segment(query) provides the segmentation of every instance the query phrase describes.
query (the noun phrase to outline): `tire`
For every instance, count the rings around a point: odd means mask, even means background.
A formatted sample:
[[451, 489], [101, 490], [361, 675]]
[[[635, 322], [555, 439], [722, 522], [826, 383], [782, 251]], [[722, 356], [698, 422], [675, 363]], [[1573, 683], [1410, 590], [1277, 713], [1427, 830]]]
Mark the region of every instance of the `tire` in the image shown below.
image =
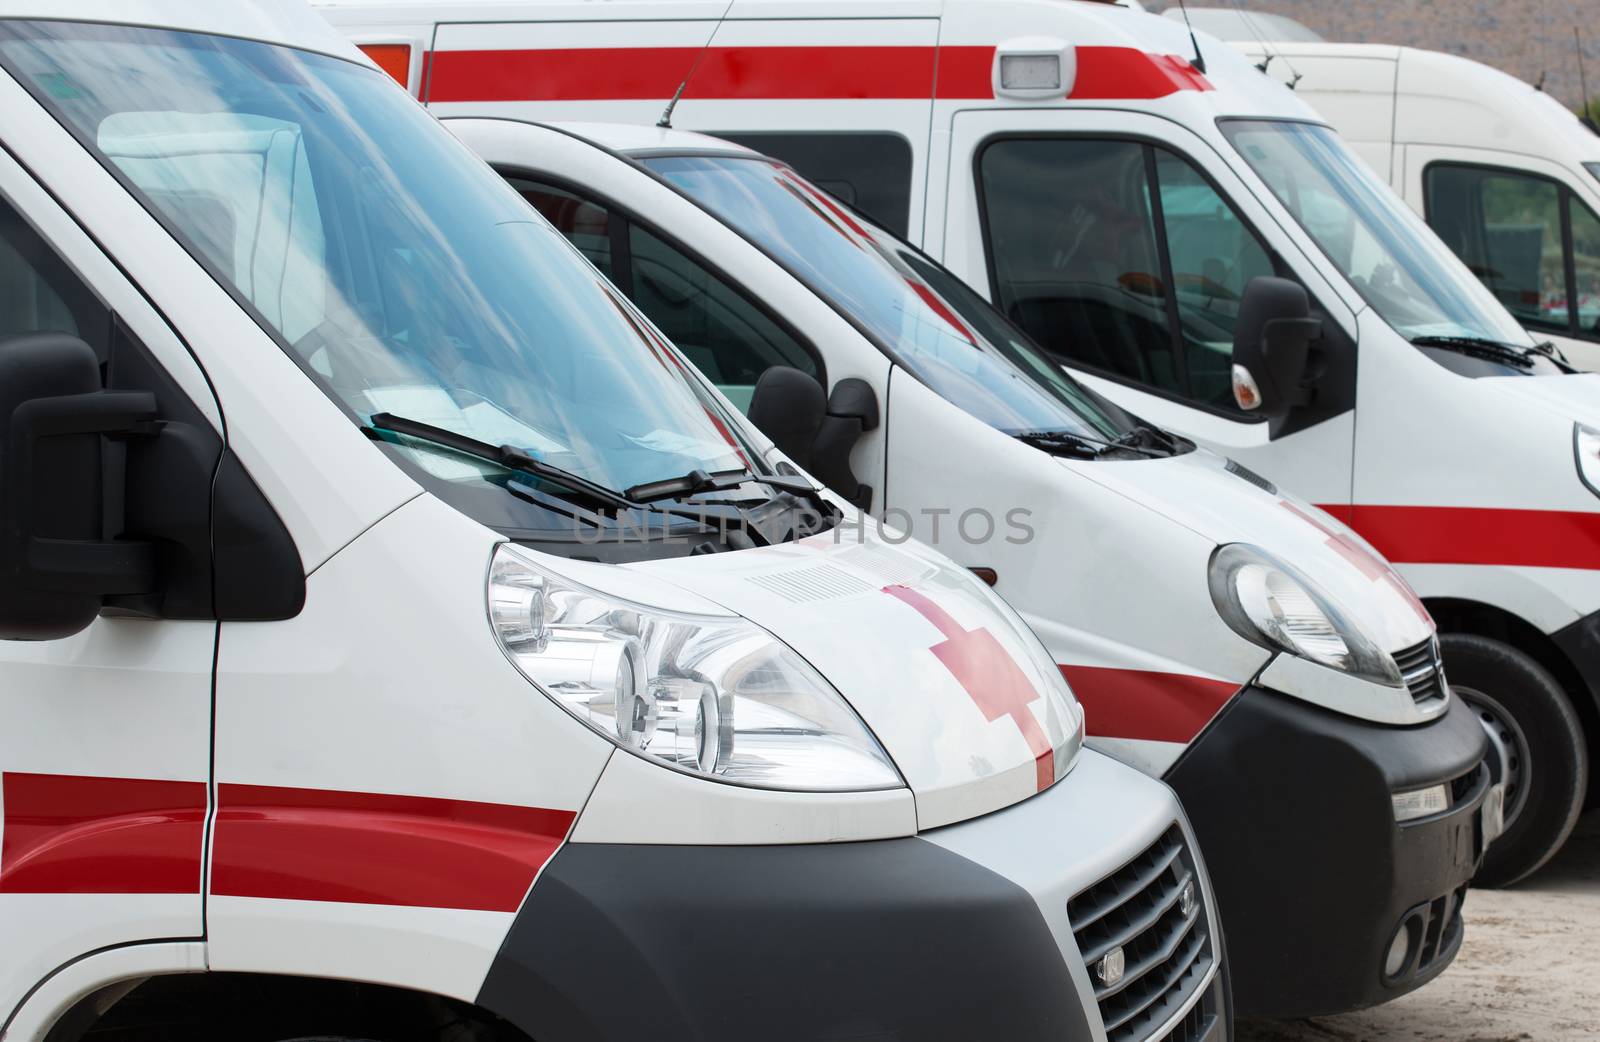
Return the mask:
[[1476, 711], [1490, 738], [1492, 756], [1498, 748], [1507, 757], [1506, 828], [1490, 847], [1474, 882], [1476, 886], [1503, 887], [1523, 880], [1548, 862], [1564, 845], [1581, 812], [1588, 785], [1588, 754], [1582, 725], [1563, 688], [1552, 675], [1528, 655], [1503, 642], [1470, 634], [1446, 634], [1439, 638], [1446, 676], [1453, 692]]

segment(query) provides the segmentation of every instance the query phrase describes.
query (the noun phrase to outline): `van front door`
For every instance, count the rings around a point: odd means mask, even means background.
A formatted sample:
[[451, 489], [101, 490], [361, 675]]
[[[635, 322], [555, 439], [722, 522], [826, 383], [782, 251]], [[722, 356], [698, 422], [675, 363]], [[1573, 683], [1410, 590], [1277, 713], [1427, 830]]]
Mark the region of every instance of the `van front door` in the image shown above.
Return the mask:
[[1342, 396], [1310, 421], [1270, 434], [1267, 424], [1236, 408], [1229, 379], [1234, 328], [1245, 286], [1256, 276], [1292, 277], [1306, 286], [1329, 334], [1353, 355], [1355, 318], [1292, 244], [1271, 238], [1277, 226], [1207, 143], [1168, 121], [1126, 112], [1002, 109], [961, 111], [953, 117], [951, 175], [943, 260], [1092, 387], [1152, 423], [1183, 432], [1262, 472], [1305, 474], [1300, 490], [1322, 504], [1343, 505], [1351, 500], [1355, 395]]
[[[193, 942], [177, 959], [203, 969], [201, 878], [208, 804], [212, 673], [217, 623], [102, 615], [74, 637], [38, 641], [0, 641], [0, 1009], [1, 1023], [32, 988], [63, 966], [92, 952], [153, 939]], [[42, 333], [74, 335], [106, 358], [126, 359], [133, 337], [171, 380], [193, 392], [206, 387], [203, 376], [170, 330], [86, 235], [8, 155], [0, 152], [0, 353], [13, 338]], [[220, 421], [209, 394], [196, 406], [211, 425]]]

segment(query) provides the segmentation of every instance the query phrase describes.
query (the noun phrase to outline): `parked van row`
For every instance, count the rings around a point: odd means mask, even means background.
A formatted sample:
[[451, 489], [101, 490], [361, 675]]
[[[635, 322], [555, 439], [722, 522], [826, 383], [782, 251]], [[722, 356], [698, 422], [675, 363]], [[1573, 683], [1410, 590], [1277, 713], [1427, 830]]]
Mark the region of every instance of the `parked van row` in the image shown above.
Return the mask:
[[[1506, 833], [1491, 851], [1481, 878], [1504, 884], [1531, 873], [1561, 846], [1585, 800], [1598, 711], [1591, 638], [1600, 586], [1589, 552], [1597, 513], [1588, 440], [1590, 377], [1571, 377], [1294, 93], [1271, 83], [1241, 54], [1176, 22], [1109, 5], [886, 5], [881, 10], [746, 1], [720, 21], [693, 22], [691, 4], [597, 10], [542, 3], [497, 6], [497, 20], [450, 19], [448, 7], [419, 25], [424, 8], [355, 3], [323, 9], [359, 41], [428, 51], [407, 82], [438, 114], [654, 123], [664, 98], [680, 96], [671, 121], [763, 149], [917, 244], [982, 294], [1093, 390], [1146, 421], [1209, 446], [1347, 522], [1402, 572], [1439, 625], [1446, 672], [1483, 721], [1506, 798]], [[705, 51], [692, 76], [670, 43], [686, 44], [695, 25]], [[1270, 366], [1252, 337], [1259, 320], [1278, 328]], [[627, 68], [624, 79], [574, 77], [572, 68]]]
[[701, 379], [654, 325], [494, 173], [305, 7], [82, 2], [0, 7], [0, 459], [0, 766], [0, 1007], [6, 1039], [807, 1039], [827, 1037], [1222, 1040], [1231, 1036], [1226, 956], [1216, 902], [1195, 835], [1170, 789], [1083, 745], [1083, 712], [1046, 649], [986, 583], [933, 550], [862, 523], [854, 506], [820, 489]]
[[[1539, 413], [1518, 382], [1458, 374], [1475, 321], [1566, 387], [1538, 432], [1563, 427], [1588, 495], [1579, 409], [1590, 378], [1568, 376], [1293, 97], [1219, 44], [1202, 59], [1172, 22], [1100, 4], [763, 1], [400, 5], [366, 0], [307, 10], [254, 1], [205, 11], [155, 0], [48, 11], [0, 6], [0, 415], [1, 670], [13, 718], [1, 732], [0, 925], [26, 942], [0, 959], [6, 1037], [625, 1039], [880, 1038], [1226, 1042], [1235, 1010], [1290, 1017], [1374, 1005], [1425, 984], [1460, 950], [1467, 882], [1526, 874], [1554, 852], [1580, 806], [1587, 753], [1567, 674], [1512, 633], [1457, 623], [1509, 607], [1471, 600], [1482, 589], [1582, 602], [1590, 566], [1388, 562], [1354, 489], [1400, 487], [1374, 467], [1410, 379], [1432, 403], [1475, 386]], [[1500, 456], [1468, 462], [1469, 441], [1416, 484], [1446, 503], [1500, 465], [1567, 505], [1554, 471]], [[1360, 238], [1363, 274], [1346, 271], [1318, 221]]]

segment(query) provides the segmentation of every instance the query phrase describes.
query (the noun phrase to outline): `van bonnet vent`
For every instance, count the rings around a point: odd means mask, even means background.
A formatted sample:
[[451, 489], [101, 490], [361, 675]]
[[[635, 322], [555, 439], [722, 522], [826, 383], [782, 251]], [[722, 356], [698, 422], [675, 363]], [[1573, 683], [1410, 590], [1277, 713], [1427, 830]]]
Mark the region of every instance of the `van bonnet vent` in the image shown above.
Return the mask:
[[823, 564], [776, 573], [753, 576], [748, 581], [795, 603], [812, 602], [837, 599], [869, 592], [872, 588], [868, 583], [842, 570]]

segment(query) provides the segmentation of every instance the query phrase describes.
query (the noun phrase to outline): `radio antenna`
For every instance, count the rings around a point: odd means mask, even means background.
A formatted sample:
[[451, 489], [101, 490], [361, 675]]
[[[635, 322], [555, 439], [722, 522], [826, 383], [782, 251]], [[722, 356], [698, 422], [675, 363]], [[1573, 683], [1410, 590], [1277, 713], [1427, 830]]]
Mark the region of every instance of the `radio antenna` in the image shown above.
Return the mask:
[[674, 112], [699, 64], [709, 50], [718, 32], [727, 18], [737, 0], [729, 0], [723, 11], [704, 44], [689, 68], [683, 80], [667, 104], [656, 126], [662, 129], [671, 129], [671, 122]]
[[1206, 65], [1188, 14], [1185, 0], [1179, 0], [1180, 6], [1185, 24], [1190, 36], [1195, 55], [1192, 64], [1201, 74], [1206, 74]]

